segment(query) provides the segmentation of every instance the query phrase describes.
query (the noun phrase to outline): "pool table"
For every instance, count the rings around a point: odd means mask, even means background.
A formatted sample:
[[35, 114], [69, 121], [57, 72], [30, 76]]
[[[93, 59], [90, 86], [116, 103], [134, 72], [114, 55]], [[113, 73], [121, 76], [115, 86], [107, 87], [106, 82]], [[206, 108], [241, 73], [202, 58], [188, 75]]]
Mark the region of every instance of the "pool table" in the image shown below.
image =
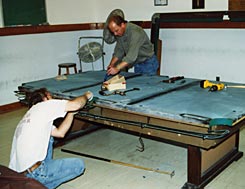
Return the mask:
[[[105, 71], [89, 71], [76, 74], [66, 75], [65, 79], [50, 78], [42, 80], [24, 83], [18, 88], [18, 93], [25, 93], [27, 97], [29, 92], [45, 86], [50, 92], [54, 98], [71, 99], [82, 94], [86, 91], [90, 91], [94, 93], [95, 101], [77, 114], [76, 118], [86, 122], [103, 125], [118, 130], [133, 133], [137, 133], [144, 137], [186, 147], [188, 156], [187, 161], [187, 181], [182, 188], [203, 188], [230, 164], [243, 156], [243, 152], [239, 152], [239, 134], [240, 130], [245, 123], [245, 89], [239, 88], [224, 88], [223, 90], [212, 92], [207, 88], [200, 87], [200, 79], [180, 77], [156, 76], [150, 76], [121, 71], [120, 75], [124, 76], [126, 80], [126, 89], [131, 91], [124, 93], [113, 93], [113, 91], [102, 91], [101, 87], [105, 75]], [[227, 85], [237, 85], [234, 83], [228, 83], [220, 81]]]

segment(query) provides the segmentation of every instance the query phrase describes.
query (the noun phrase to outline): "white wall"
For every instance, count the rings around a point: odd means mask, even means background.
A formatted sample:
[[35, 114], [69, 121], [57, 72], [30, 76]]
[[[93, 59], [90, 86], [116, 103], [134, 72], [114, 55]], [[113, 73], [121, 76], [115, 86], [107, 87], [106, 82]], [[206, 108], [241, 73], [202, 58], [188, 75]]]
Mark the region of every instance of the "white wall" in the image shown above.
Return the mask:
[[[46, 0], [45, 2], [46, 6], [48, 23], [52, 25], [57, 24], [87, 23], [96, 22], [104, 22], [111, 11], [118, 8], [123, 10], [126, 19], [135, 21], [139, 20], [147, 21], [151, 20], [152, 15], [157, 12], [179, 12], [202, 11], [211, 11], [228, 10], [228, 0], [205, 0], [205, 9], [192, 9], [192, 0], [168, 0], [168, 6], [154, 6], [154, 0], [132, 0], [123, 0], [125, 1], [117, 0], [68, 0]], [[3, 27], [2, 10], [2, 1], [0, 1], [0, 27]]]
[[[160, 37], [163, 41], [163, 46], [162, 67], [161, 74], [166, 75], [183, 75], [187, 77], [194, 77], [212, 79], [218, 74], [222, 79], [227, 80], [245, 82], [242, 72], [243, 66], [242, 62], [245, 58], [244, 48], [242, 43], [245, 35], [244, 30], [210, 30], [176, 30], [161, 30]], [[58, 63], [65, 62], [76, 62], [79, 69], [79, 63], [77, 53], [77, 45], [79, 36], [101, 36], [103, 31], [99, 30], [90, 31], [62, 32], [27, 35], [7, 36], [0, 37], [0, 105], [8, 104], [17, 101], [14, 92], [22, 83], [56, 76], [58, 69]], [[127, 20], [138, 20], [149, 21], [154, 13], [159, 12], [176, 12], [228, 10], [228, 0], [206, 0], [205, 10], [192, 10], [191, 5], [192, 0], [168, 0], [168, 6], [154, 6], [154, 0], [147, 1], [137, 0], [127, 0], [123, 1], [115, 0], [92, 0], [88, 1], [82, 0], [46, 0], [48, 22], [51, 24], [64, 24], [81, 23], [104, 22], [111, 11], [116, 8], [121, 8], [124, 12]], [[114, 45], [106, 45], [105, 50], [106, 54], [105, 59], [106, 66], [110, 59]], [[89, 64], [83, 64], [84, 70], [91, 69]], [[95, 64], [95, 69], [101, 69], [101, 62]], [[150, 30], [146, 31], [150, 36]], [[234, 59], [238, 57], [238, 61]]]
[[140, 20], [149, 21], [154, 13], [159, 12], [175, 12], [198, 11], [209, 11], [228, 10], [228, 0], [205, 0], [205, 9], [193, 10], [192, 7], [192, 0], [168, 0], [168, 6], [154, 6], [154, 0], [123, 0], [125, 1], [117, 0], [89, 0], [91, 1], [83, 0], [46, 0], [46, 3], [48, 15], [48, 22], [51, 24], [77, 23], [103, 22], [104, 22], [111, 11], [118, 8], [123, 10], [126, 19], [135, 21]]
[[170, 76], [183, 75], [186, 77], [215, 80], [218, 75], [222, 81], [227, 81], [245, 83], [245, 73], [244, 75], [245, 66], [244, 62], [245, 58], [245, 47], [244, 43], [245, 39], [245, 30], [237, 29], [193, 29], [195, 30], [187, 29], [162, 29], [160, 33], [160, 37], [163, 41], [161, 74]]
[[[6, 104], [18, 101], [14, 93], [22, 83], [43, 79], [51, 77], [56, 77], [58, 73], [58, 64], [64, 62], [73, 62], [77, 63], [77, 68], [80, 69], [79, 63], [79, 59], [77, 54], [78, 50], [78, 39], [82, 36], [102, 36], [102, 30], [96, 31], [87, 31], [65, 32], [43, 34], [23, 35], [0, 37], [0, 89], [1, 93], [0, 100], [0, 104]], [[101, 59], [94, 63], [94, 70], [102, 70], [102, 59]], [[92, 63], [83, 63], [83, 71], [92, 70]], [[105, 45], [105, 52], [114, 50], [112, 46]], [[106, 54], [105, 59], [108, 63], [112, 53]], [[87, 43], [86, 39], [85, 41], [81, 41], [82, 43]]]

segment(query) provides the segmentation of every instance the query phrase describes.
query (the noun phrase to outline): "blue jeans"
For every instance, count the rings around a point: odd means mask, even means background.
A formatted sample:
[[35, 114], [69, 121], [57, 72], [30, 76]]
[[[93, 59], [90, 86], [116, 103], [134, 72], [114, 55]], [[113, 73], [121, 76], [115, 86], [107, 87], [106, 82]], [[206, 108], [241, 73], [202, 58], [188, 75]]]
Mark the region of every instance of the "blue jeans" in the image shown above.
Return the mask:
[[50, 139], [47, 156], [46, 157], [44, 161], [42, 161], [41, 165], [36, 169], [32, 172], [27, 174], [26, 176], [34, 179], [37, 180], [44, 185], [49, 189], [51, 189], [55, 188], [61, 184], [74, 178], [80, 175], [84, 172], [85, 168], [83, 160], [79, 158], [70, 158], [58, 159], [54, 160], [52, 159], [53, 151], [53, 144], [54, 140], [52, 136]]
[[159, 63], [157, 59], [156, 55], [154, 55], [150, 58], [149, 58], [143, 62], [135, 64], [134, 67], [134, 71], [135, 73], [139, 73], [149, 75], [155, 75], [157, 74], [157, 70], [159, 66]]

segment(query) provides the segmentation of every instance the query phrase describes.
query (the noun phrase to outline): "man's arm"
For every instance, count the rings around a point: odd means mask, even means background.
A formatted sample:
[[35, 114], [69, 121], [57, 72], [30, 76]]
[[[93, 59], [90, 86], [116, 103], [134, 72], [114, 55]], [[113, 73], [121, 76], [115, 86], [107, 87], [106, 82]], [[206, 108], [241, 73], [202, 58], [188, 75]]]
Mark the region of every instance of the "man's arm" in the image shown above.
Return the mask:
[[67, 112], [72, 111], [76, 111], [82, 108], [83, 108], [86, 103], [88, 99], [92, 98], [93, 94], [92, 93], [88, 91], [89, 92], [84, 93], [84, 95], [77, 97], [74, 99], [68, 101], [66, 105], [65, 110]]
[[65, 118], [61, 124], [58, 128], [54, 128], [51, 133], [51, 136], [59, 138], [63, 138], [71, 126], [74, 116], [75, 113], [71, 112], [67, 113], [67, 114]]
[[51, 133], [52, 136], [54, 137], [63, 138], [71, 126], [74, 116], [75, 112], [74, 111], [78, 110], [82, 108], [83, 108], [87, 101], [87, 100], [92, 98], [93, 96], [94, 95], [90, 92], [86, 92], [85, 94], [76, 98], [72, 100], [69, 100], [66, 104], [65, 111], [67, 111], [68, 112], [65, 118], [61, 124], [58, 128], [54, 128]]
[[119, 60], [117, 57], [113, 56], [110, 62], [110, 63], [107, 68], [108, 70], [110, 67], [114, 67], [115, 63]]

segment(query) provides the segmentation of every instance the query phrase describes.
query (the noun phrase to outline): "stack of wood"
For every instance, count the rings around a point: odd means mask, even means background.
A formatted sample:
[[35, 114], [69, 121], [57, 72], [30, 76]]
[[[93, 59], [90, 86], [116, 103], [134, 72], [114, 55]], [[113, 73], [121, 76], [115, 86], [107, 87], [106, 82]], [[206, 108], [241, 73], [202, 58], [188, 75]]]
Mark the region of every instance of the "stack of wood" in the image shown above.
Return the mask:
[[120, 75], [117, 75], [115, 76], [103, 83], [103, 88], [104, 88], [109, 91], [117, 90], [122, 89], [126, 89], [126, 82], [125, 77]]

